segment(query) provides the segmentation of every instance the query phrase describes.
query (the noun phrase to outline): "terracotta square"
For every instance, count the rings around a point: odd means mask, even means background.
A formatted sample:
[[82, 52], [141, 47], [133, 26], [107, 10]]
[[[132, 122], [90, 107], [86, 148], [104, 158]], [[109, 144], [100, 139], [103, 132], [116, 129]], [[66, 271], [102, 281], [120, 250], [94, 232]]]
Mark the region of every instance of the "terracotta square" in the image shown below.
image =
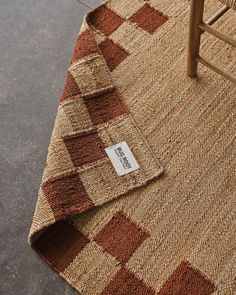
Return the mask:
[[91, 34], [89, 30], [85, 29], [87, 30], [81, 32], [77, 38], [74, 50], [72, 57], [72, 64], [80, 59], [92, 54], [97, 53], [98, 53], [98, 48], [97, 44], [95, 40]]
[[64, 87], [63, 92], [61, 96], [61, 102], [67, 99], [72, 99], [81, 94], [81, 92], [78, 85], [77, 84], [74, 78], [70, 72], [68, 71]]
[[60, 176], [52, 178], [43, 183], [42, 188], [43, 192], [47, 199], [55, 216], [55, 219], [64, 217], [75, 211], [81, 212], [89, 208], [93, 207], [93, 203], [88, 196], [81, 180], [79, 176], [76, 172], [70, 172]]
[[108, 92], [92, 98], [86, 99], [84, 99], [84, 100], [92, 121], [94, 125], [95, 125], [107, 122], [114, 119], [119, 116], [124, 114], [128, 112], [116, 89], [112, 91]]
[[126, 50], [119, 45], [115, 43], [111, 40], [109, 39], [107, 39], [105, 40], [99, 44], [99, 48], [101, 49], [102, 54], [104, 57], [107, 63], [109, 69], [112, 71], [126, 58], [129, 54]]
[[210, 295], [215, 291], [215, 287], [213, 283], [207, 278], [197, 269], [193, 268], [188, 261], [183, 261], [176, 269], [166, 282], [161, 289], [159, 295]]
[[75, 167], [79, 167], [84, 165], [87, 164], [91, 164], [106, 157], [107, 157], [105, 151], [105, 147], [96, 130], [94, 131], [84, 132], [78, 134], [66, 136], [63, 139], [66, 147], [68, 151], [71, 158], [72, 162]]
[[129, 295], [133, 294], [138, 295], [156, 295], [155, 290], [148, 286], [142, 281], [135, 276], [132, 272], [124, 268], [122, 268], [108, 285], [100, 294], [101, 295]]
[[96, 9], [89, 17], [89, 20], [93, 27], [94, 27], [99, 30], [104, 34], [108, 36], [109, 35], [113, 32], [122, 24], [124, 20], [114, 12], [106, 7], [106, 5], [104, 4]]
[[150, 33], [151, 34], [155, 32], [157, 28], [161, 26], [163, 24], [168, 20], [168, 17], [164, 15], [160, 12], [155, 9], [148, 4], [146, 3], [143, 7], [136, 12], [132, 17], [131, 15], [130, 21], [134, 22], [135, 23], [144, 30]]
[[119, 261], [123, 263], [126, 263], [136, 250], [143, 242], [149, 235], [148, 233], [140, 228], [128, 217], [121, 211], [118, 211], [103, 229], [97, 235], [94, 240], [108, 253], [113, 256]]
[[49, 263], [53, 265], [58, 272], [63, 272], [67, 267], [89, 242], [89, 239], [80, 232], [74, 229], [70, 224], [65, 221], [60, 221], [49, 227], [32, 245], [35, 250], [46, 259]]

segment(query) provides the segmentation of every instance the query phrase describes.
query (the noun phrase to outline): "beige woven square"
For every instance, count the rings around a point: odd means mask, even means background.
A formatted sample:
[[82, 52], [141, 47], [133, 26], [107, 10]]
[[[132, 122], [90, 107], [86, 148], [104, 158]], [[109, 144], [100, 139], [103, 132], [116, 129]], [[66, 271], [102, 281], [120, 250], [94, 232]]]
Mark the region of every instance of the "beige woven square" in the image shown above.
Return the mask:
[[116, 1], [118, 0], [111, 0], [107, 2], [107, 7], [111, 9], [115, 12], [122, 17], [127, 18], [131, 17], [134, 13], [138, 11], [144, 4], [144, 1], [142, 0], [135, 0], [131, 1], [123, 0]]
[[81, 292], [85, 294], [98, 295], [114, 277], [120, 268], [117, 261], [107, 253], [105, 254], [101, 248], [94, 242], [90, 242], [77, 257], [73, 261], [61, 275], [72, 283]]
[[74, 167], [69, 154], [62, 139], [53, 139], [52, 137], [48, 151], [47, 161], [46, 164], [43, 176], [43, 182], [44, 182], [48, 179], [54, 176], [62, 173], [71, 169], [74, 169]]
[[96, 54], [83, 59], [74, 64], [70, 67], [70, 71], [75, 79], [78, 85], [81, 92], [81, 96], [84, 97], [94, 96], [98, 94], [106, 91], [113, 88], [113, 86], [109, 71], [104, 60], [101, 56]]
[[91, 121], [90, 116], [84, 103], [83, 99], [80, 96], [78, 99], [74, 100], [66, 101], [61, 107], [63, 110], [65, 114], [66, 118], [70, 125], [70, 130], [71, 128], [72, 132], [67, 132], [67, 135], [72, 133], [75, 132], [80, 132], [88, 129], [92, 127], [93, 125]]
[[133, 23], [126, 21], [116, 30], [111, 34], [109, 38], [113, 40], [114, 42], [119, 44], [130, 53], [132, 53], [135, 49], [140, 47], [143, 44], [148, 41], [148, 38], [150, 38], [150, 34], [139, 27]]

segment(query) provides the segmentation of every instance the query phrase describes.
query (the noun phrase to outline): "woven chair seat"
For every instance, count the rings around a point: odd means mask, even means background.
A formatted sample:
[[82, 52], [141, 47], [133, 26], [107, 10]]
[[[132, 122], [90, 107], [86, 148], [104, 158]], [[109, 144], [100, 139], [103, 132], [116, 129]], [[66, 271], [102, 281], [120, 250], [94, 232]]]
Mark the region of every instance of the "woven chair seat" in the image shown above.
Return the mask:
[[233, 9], [235, 9], [236, 11], [236, 0], [220, 0], [220, 1]]

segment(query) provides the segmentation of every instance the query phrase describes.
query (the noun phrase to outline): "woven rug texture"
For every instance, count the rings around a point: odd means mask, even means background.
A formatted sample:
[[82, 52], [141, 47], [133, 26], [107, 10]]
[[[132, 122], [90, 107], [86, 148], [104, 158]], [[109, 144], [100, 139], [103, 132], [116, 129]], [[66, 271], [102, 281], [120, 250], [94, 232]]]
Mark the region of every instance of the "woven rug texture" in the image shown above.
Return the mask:
[[[54, 270], [82, 295], [236, 295], [236, 86], [205, 67], [199, 66], [199, 79], [192, 79], [186, 76], [186, 56], [190, 5], [188, 0], [108, 0], [86, 15], [75, 45], [58, 109], [29, 238], [30, 245]], [[236, 50], [206, 33], [202, 37], [201, 54], [227, 71], [233, 73], [236, 65]], [[139, 165], [137, 170], [121, 176], [117, 174], [105, 149], [126, 141]], [[235, 10], [231, 10], [213, 26], [232, 37], [236, 35]], [[207, 0], [205, 9], [207, 18], [223, 5], [219, 0]]]

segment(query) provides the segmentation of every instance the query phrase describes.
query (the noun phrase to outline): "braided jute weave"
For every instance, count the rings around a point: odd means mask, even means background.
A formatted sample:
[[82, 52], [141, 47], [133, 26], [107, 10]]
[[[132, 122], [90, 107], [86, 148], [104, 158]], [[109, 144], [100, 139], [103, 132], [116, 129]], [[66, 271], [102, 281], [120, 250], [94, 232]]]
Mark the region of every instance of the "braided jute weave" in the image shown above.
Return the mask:
[[[73, 287], [83, 295], [236, 295], [236, 89], [233, 84], [204, 67], [199, 69], [200, 77], [196, 80], [186, 77], [186, 49], [189, 13], [189, 0], [109, 0], [87, 15], [77, 39], [59, 106], [29, 238], [30, 243], [36, 252]], [[235, 53], [232, 48], [204, 33], [202, 54], [231, 73], [235, 70]], [[104, 149], [122, 141], [127, 142], [139, 165], [139, 169], [119, 177]], [[216, 24], [217, 28], [231, 36], [235, 35], [236, 19], [233, 9]], [[206, 4], [206, 14], [211, 14], [222, 5], [218, 0], [208, 0]]]

